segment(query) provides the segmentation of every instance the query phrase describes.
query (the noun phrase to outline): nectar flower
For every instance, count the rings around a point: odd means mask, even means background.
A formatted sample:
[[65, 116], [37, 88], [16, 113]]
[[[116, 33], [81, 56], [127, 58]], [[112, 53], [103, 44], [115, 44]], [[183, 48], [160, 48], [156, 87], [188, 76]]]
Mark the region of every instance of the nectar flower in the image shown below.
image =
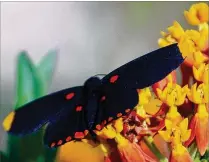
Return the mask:
[[187, 36], [189, 36], [194, 42], [197, 50], [202, 51], [206, 50], [206, 49], [208, 46], [208, 25], [202, 25], [202, 28], [201, 26], [200, 31], [194, 30], [186, 30], [186, 32], [185, 32]]
[[173, 24], [173, 26], [168, 27], [168, 30], [171, 35], [174, 39], [179, 40], [184, 33], [184, 31], [180, 24], [176, 21], [174, 21]]
[[94, 132], [100, 137], [106, 139], [114, 139], [116, 135], [116, 131], [115, 130], [112, 126], [113, 125], [108, 124], [110, 125], [108, 125], [105, 127], [100, 131], [95, 130]]
[[183, 119], [178, 125], [175, 124], [171, 121], [166, 119], [165, 122], [166, 130], [164, 131], [159, 131], [159, 133], [165, 141], [171, 143], [172, 150], [171, 151], [170, 161], [173, 162], [179, 162], [182, 160], [183, 160], [187, 162], [192, 162], [192, 160], [187, 150], [182, 144], [184, 142], [189, 139], [189, 138], [191, 134], [191, 130], [189, 130], [187, 129], [188, 125], [188, 118]]
[[194, 62], [194, 66], [197, 67], [201, 64], [208, 61], [209, 59], [208, 57], [201, 52], [200, 51], [196, 51], [198, 52], [193, 53]]
[[185, 34], [186, 35], [182, 36], [179, 42], [178, 46], [181, 52], [183, 57], [185, 58], [185, 56], [187, 60], [191, 62], [193, 61], [193, 54], [196, 50], [195, 44], [193, 40], [189, 36]]
[[[181, 122], [177, 124], [172, 122], [171, 120], [165, 119], [165, 124], [166, 130], [164, 131], [159, 131], [159, 133], [163, 138], [166, 142], [171, 142], [175, 145], [177, 143], [181, 143], [187, 141], [190, 136], [191, 132], [192, 131], [187, 129], [188, 125], [188, 118], [185, 118], [185, 119], [181, 121]], [[180, 135], [182, 136], [179, 136]]]
[[196, 3], [198, 4], [194, 4], [190, 7], [189, 11], [184, 11], [184, 14], [186, 19], [189, 24], [194, 25], [198, 25], [203, 23], [208, 22], [209, 9], [207, 4], [205, 3]]
[[174, 83], [176, 83], [176, 70], [173, 71], [163, 79], [158, 82], [153, 84], [152, 87], [153, 91], [158, 98], [157, 89], [158, 88], [162, 90], [166, 87], [169, 82]]
[[176, 84], [168, 83], [164, 90], [163, 91], [159, 89], [157, 89], [157, 92], [160, 100], [167, 104], [169, 106], [179, 106], [183, 104], [187, 93], [188, 87], [188, 85], [187, 85], [182, 88], [181, 89], [180, 85]]
[[208, 85], [203, 83], [201, 84], [197, 87], [197, 83], [195, 83], [191, 88], [191, 89], [188, 93], [188, 97], [190, 101], [195, 102], [193, 103], [198, 104], [197, 109], [197, 111], [195, 115], [192, 119], [190, 123], [190, 127], [192, 130], [192, 135], [188, 141], [184, 144], [188, 145], [191, 143], [194, 138], [196, 138], [196, 141], [198, 149], [201, 155], [205, 155], [204, 154], [209, 144], [209, 114], [207, 108], [209, 94]]
[[206, 84], [209, 82], [208, 76], [209, 72], [209, 64], [205, 65], [207, 64], [202, 64], [198, 67], [200, 68], [197, 68], [193, 66], [193, 72], [194, 76], [197, 81], [202, 82]]
[[145, 112], [144, 105], [147, 104], [148, 104], [152, 96], [149, 88], [146, 88], [138, 90], [139, 101], [140, 101], [138, 104], [135, 108], [136, 112], [140, 117], [145, 118], [147, 117], [146, 110]]
[[169, 106], [169, 110], [167, 114], [166, 115], [166, 119], [168, 119], [175, 123], [177, 123], [181, 121], [182, 119], [181, 114], [178, 112], [177, 107], [178, 106], [182, 105], [184, 103], [186, 96], [188, 87], [187, 85], [182, 88], [177, 84], [168, 83], [164, 90], [157, 89], [157, 92], [160, 100]]
[[189, 100], [196, 104], [204, 104], [208, 103], [208, 96], [209, 98], [208, 94], [209, 96], [208, 91], [208, 85], [203, 83], [201, 84], [197, 87], [197, 83], [196, 82], [193, 86], [192, 84], [191, 91], [190, 89], [187, 93], [187, 97], [188, 95]]
[[161, 36], [162, 34], [163, 38], [158, 39], [158, 43], [160, 47], [164, 47], [170, 45], [179, 41], [182, 35], [184, 35], [184, 31], [180, 24], [176, 21], [174, 21], [173, 26], [171, 26], [167, 28], [168, 32], [169, 33], [161, 32]]

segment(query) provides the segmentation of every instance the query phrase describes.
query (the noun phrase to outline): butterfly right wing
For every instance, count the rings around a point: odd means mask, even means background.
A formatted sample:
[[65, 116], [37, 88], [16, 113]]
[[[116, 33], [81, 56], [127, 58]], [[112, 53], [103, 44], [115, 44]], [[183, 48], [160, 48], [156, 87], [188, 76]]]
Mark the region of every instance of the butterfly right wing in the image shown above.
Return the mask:
[[3, 126], [6, 131], [11, 134], [18, 135], [23, 135], [31, 133], [36, 131], [42, 126], [48, 122], [52, 122], [57, 120], [63, 113], [69, 109], [74, 109], [81, 100], [83, 100], [83, 88], [84, 87], [80, 86], [79, 87], [75, 87], [62, 90], [48, 95], [35, 100], [31, 102], [24, 105], [16, 110], [12, 112], [5, 118], [3, 122]]

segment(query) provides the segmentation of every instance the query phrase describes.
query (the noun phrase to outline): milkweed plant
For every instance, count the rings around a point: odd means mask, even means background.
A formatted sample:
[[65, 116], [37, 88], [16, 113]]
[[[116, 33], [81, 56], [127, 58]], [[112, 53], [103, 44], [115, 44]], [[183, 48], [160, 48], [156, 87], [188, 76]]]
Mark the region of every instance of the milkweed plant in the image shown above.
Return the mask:
[[[57, 152], [46, 151], [38, 144], [37, 149], [32, 151], [36, 159], [31, 156], [25, 159], [19, 161], [23, 162], [26, 161], [73, 162], [79, 161], [72, 158], [73, 154], [70, 150], [81, 152], [85, 145], [89, 145], [85, 151], [88, 157], [84, 157], [85, 161], [90, 162], [100, 162], [97, 160], [88, 160], [89, 156], [95, 157], [98, 153], [103, 157], [99, 161], [110, 162], [202, 162], [209, 162], [209, 110], [208, 106], [209, 96], [209, 83], [208, 76], [209, 72], [208, 37], [208, 24], [209, 6], [205, 3], [196, 3], [191, 6], [188, 11], [184, 11], [184, 16], [187, 22], [197, 29], [185, 29], [176, 21], [168, 28], [166, 32], [161, 32], [162, 37], [158, 39], [158, 43], [159, 47], [164, 47], [172, 44], [177, 43], [182, 54], [185, 59], [180, 67], [180, 71], [182, 78], [182, 82], [178, 84], [176, 71], [174, 71], [165, 78], [149, 87], [138, 90], [139, 98], [139, 102], [136, 107], [125, 116], [115, 120], [99, 131], [95, 131], [99, 142], [95, 143], [91, 138], [84, 139], [80, 142], [70, 142], [59, 147]], [[19, 92], [16, 108], [28, 101], [44, 95], [47, 91], [47, 86], [52, 78], [53, 59], [48, 59], [52, 61], [43, 61], [42, 67], [45, 71], [40, 71], [29, 64], [27, 69], [31, 69], [29, 75], [25, 78], [25, 74], [21, 73], [18, 82], [23, 84], [18, 84]], [[34, 135], [37, 141], [40, 141], [43, 133]], [[47, 159], [44, 155], [49, 154], [54, 157], [56, 152], [56, 158]], [[10, 145], [14, 147], [9, 149], [20, 149], [10, 140]], [[33, 77], [33, 83], [27, 83], [28, 77]], [[96, 149], [90, 156], [88, 151]], [[77, 147], [75, 143], [84, 144]], [[23, 142], [18, 145], [23, 145], [28, 142]], [[4, 159], [9, 159], [4, 154]], [[24, 148], [31, 148], [29, 145]], [[15, 158], [19, 157], [14, 153]], [[12, 162], [16, 160], [13, 160], [6, 160]]]
[[[175, 70], [165, 78], [150, 87], [138, 90], [139, 98], [140, 103], [126, 116], [124, 116], [112, 122], [100, 131], [95, 131], [98, 137], [99, 142], [98, 146], [103, 152], [105, 162], [181, 162], [204, 162], [209, 161], [209, 111], [208, 107], [209, 93], [209, 82], [208, 78], [209, 70], [208, 59], [209, 61], [208, 48], [208, 14], [209, 6], [205, 3], [192, 4], [188, 11], [184, 11], [184, 15], [187, 22], [198, 29], [185, 29], [175, 20], [171, 26], [167, 28], [167, 32], [161, 32], [162, 38], [157, 39], [160, 47], [164, 47], [177, 42], [178, 46], [182, 54], [185, 59], [183, 63], [180, 67], [180, 71], [182, 75], [182, 83], [177, 83], [177, 77]], [[71, 162], [70, 153], [68, 153], [68, 148], [72, 143], [68, 143], [60, 147], [57, 157], [57, 162]], [[93, 145], [90, 138], [82, 141]]]

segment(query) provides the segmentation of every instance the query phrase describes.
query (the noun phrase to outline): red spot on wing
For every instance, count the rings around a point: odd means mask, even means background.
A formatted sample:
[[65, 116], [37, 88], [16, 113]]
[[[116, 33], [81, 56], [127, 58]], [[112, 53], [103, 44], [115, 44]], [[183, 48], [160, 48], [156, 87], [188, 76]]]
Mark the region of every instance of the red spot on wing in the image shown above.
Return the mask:
[[57, 144], [53, 142], [51, 145], [51, 148], [55, 146]]
[[118, 79], [119, 76], [117, 75], [115, 75], [111, 77], [110, 80], [111, 83], [115, 83]]
[[70, 93], [66, 95], [66, 99], [69, 100], [73, 98], [75, 94], [74, 93]]
[[121, 117], [122, 115], [122, 113], [119, 113], [118, 112], [117, 117]]
[[113, 120], [112, 116], [111, 118], [110, 116], [108, 119], [109, 122]]
[[126, 109], [125, 112], [128, 113], [132, 110], [130, 109]]
[[107, 125], [105, 124], [107, 123], [105, 119], [103, 122], [103, 125]]
[[99, 130], [103, 129], [102, 128], [100, 124], [98, 124], [97, 126], [96, 124], [96, 129]]
[[102, 96], [101, 99], [101, 101], [104, 101], [106, 98], [106, 96]]
[[86, 135], [90, 132], [87, 130], [86, 130], [84, 131], [84, 135]]
[[76, 111], [79, 111], [77, 112], [82, 111], [82, 106], [77, 106], [76, 109]]
[[66, 142], [68, 142], [72, 139], [71, 136], [69, 136], [66, 138]]
[[76, 132], [74, 136], [75, 138], [79, 139], [84, 138], [84, 133], [82, 132]]
[[59, 140], [57, 144], [60, 145], [63, 143], [62, 140]]

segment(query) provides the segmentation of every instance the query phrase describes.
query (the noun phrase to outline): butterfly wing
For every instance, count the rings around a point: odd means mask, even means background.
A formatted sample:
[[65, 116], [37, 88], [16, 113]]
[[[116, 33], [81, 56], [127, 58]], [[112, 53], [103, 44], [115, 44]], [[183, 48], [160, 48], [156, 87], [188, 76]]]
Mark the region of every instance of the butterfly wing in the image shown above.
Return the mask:
[[39, 129], [40, 127], [48, 122], [56, 121], [58, 117], [62, 115], [68, 109], [72, 109], [76, 107], [77, 103], [81, 102], [83, 95], [83, 87], [75, 87], [73, 88], [65, 89], [40, 98], [29, 103], [25, 105], [10, 113], [5, 119], [3, 123], [3, 126], [5, 130], [12, 134], [17, 135], [23, 135], [31, 133]]
[[181, 54], [177, 45], [178, 44], [175, 44], [165, 47], [159, 49], [142, 56], [118, 68], [107, 75], [102, 79], [104, 86], [108, 86], [113, 83], [117, 86], [121, 86], [129, 88], [140, 89], [147, 87], [159, 81], [165, 77], [179, 66], [184, 60]]
[[59, 117], [56, 121], [52, 122], [49, 123], [46, 129], [44, 137], [44, 142], [48, 147], [55, 148], [57, 147], [73, 140], [78, 140], [83, 138], [88, 134], [88, 130], [87, 125], [85, 120], [84, 111], [84, 103], [81, 102], [80, 101], [74, 109], [66, 109], [65, 113], [64, 113], [61, 115]]
[[120, 67], [109, 74], [102, 79], [103, 88], [102, 89], [104, 96], [102, 96], [100, 104], [100, 108], [98, 110], [98, 116], [96, 120], [94, 128], [100, 129], [107, 123], [113, 119], [115, 119], [127, 113], [135, 107], [139, 101], [138, 96], [137, 89], [141, 89], [149, 86], [159, 81], [165, 77], [179, 66], [184, 60], [178, 48], [177, 43], [169, 46], [159, 49], [136, 59]]

